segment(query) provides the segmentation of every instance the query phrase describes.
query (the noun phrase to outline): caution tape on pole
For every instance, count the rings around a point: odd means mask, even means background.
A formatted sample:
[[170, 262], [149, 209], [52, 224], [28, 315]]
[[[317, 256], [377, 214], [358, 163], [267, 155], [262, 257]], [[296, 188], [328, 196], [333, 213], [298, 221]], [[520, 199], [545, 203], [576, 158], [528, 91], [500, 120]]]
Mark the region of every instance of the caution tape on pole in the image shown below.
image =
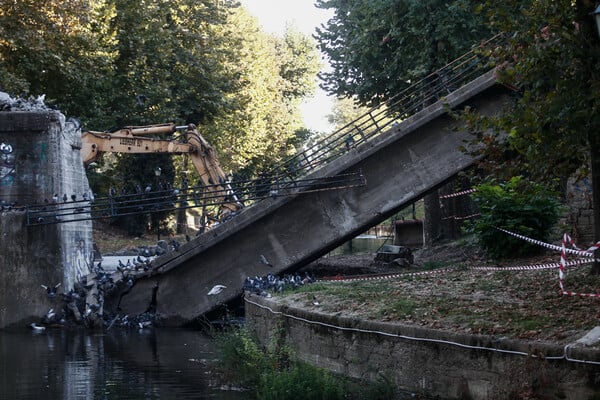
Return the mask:
[[[551, 249], [560, 251], [559, 274], [559, 285], [562, 296], [563, 295], [585, 297], [600, 298], [600, 294], [596, 293], [581, 293], [565, 290], [564, 285], [565, 269], [570, 263], [566, 261], [566, 254], [569, 253], [585, 258], [581, 263], [584, 264], [599, 261], [594, 259], [594, 252], [600, 248], [600, 241], [592, 245], [586, 250], [580, 250], [575, 244], [571, 237], [566, 232], [563, 236], [561, 246], [554, 245], [537, 240], [497, 227], [495, 228], [520, 239]], [[567, 244], [572, 247], [573, 248], [567, 248]]]
[[[559, 273], [559, 285], [562, 295], [570, 296], [589, 297], [596, 298], [600, 298], [600, 294], [596, 293], [581, 293], [570, 291], [565, 290], [564, 285], [565, 271], [565, 267], [567, 264], [566, 258], [567, 248], [567, 242], [574, 247], [574, 243], [570, 236], [566, 232], [563, 237], [561, 249], [561, 253]], [[600, 241], [587, 250], [588, 252], [597, 250], [600, 246]]]

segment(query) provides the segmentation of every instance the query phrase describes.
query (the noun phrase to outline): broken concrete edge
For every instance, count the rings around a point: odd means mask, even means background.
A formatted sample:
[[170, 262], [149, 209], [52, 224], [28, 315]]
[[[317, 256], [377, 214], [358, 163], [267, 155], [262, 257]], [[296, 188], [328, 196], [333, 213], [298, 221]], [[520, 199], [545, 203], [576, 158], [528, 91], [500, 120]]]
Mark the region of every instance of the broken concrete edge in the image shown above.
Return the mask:
[[[475, 95], [481, 93], [498, 84], [493, 69], [484, 74], [428, 107], [408, 118], [401, 121], [397, 127], [392, 127], [386, 132], [392, 134], [380, 134], [368, 139], [369, 146], [358, 146], [346, 154], [308, 175], [307, 178], [317, 178], [335, 175], [346, 171], [349, 157], [364, 159], [379, 149], [399, 139], [441, 115], [445, 114], [448, 107], [455, 108], [463, 104]], [[232, 219], [224, 222], [197, 238], [181, 246], [179, 251], [166, 253], [153, 261], [153, 267], [148, 276], [165, 273], [216, 244], [224, 238], [235, 233], [300, 195], [296, 194], [269, 199], [264, 199], [244, 209]]]
[[[246, 293], [243, 299], [247, 306], [257, 307], [269, 310], [273, 315], [344, 331], [353, 331], [375, 335], [390, 336], [405, 340], [440, 343], [472, 350], [489, 351], [519, 355], [549, 360], [563, 360], [580, 363], [600, 364], [600, 347], [593, 348], [582, 344], [579, 340], [565, 344], [561, 344], [539, 341], [531, 341], [477, 334], [471, 335], [399, 323], [366, 320], [357, 318], [312, 311], [285, 304], [285, 299], [276, 297], [268, 298]], [[600, 326], [590, 330], [600, 338]], [[263, 340], [263, 344], [269, 341]]]
[[42, 110], [38, 111], [6, 111], [0, 112], [0, 132], [44, 132], [54, 123], [61, 121], [61, 114], [59, 111], [51, 110]]

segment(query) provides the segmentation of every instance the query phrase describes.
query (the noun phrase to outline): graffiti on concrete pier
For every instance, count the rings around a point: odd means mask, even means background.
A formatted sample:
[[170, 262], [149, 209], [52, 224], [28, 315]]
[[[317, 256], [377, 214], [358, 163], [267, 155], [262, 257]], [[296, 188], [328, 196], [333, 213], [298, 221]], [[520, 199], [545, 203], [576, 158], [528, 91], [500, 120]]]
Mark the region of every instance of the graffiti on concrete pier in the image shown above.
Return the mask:
[[15, 157], [12, 145], [3, 143], [0, 143], [0, 185], [4, 186], [8, 186], [12, 185], [14, 181], [15, 169]]

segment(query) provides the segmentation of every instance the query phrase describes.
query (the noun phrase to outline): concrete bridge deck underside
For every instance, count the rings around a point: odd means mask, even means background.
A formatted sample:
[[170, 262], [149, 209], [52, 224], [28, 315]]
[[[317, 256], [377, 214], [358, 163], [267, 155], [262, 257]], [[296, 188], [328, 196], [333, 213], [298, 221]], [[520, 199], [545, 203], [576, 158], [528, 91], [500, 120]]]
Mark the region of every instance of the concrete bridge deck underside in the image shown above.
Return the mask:
[[[446, 112], [447, 108], [458, 109], [467, 105], [485, 114], [496, 113], [509, 99], [508, 91], [496, 83], [492, 72], [490, 71], [437, 102], [357, 147], [315, 172], [311, 177], [331, 176], [346, 172], [361, 172], [366, 179], [366, 186], [300, 194], [295, 196], [266, 199], [244, 210], [239, 215], [180, 247], [178, 251], [167, 254], [154, 261], [155, 268], [145, 276], [140, 277], [128, 292], [115, 292], [106, 298], [104, 310], [134, 315], [147, 311], [151, 304], [160, 315], [164, 324], [175, 326], [192, 322], [224, 303], [232, 300], [241, 294], [244, 279], [249, 276], [290, 272], [316, 259], [372, 226], [384, 220], [473, 164], [476, 158], [460, 150], [472, 137], [461, 125]], [[208, 295], [209, 290], [216, 284], [227, 286], [219, 295]], [[267, 259], [272, 266], [261, 263], [261, 254]]]

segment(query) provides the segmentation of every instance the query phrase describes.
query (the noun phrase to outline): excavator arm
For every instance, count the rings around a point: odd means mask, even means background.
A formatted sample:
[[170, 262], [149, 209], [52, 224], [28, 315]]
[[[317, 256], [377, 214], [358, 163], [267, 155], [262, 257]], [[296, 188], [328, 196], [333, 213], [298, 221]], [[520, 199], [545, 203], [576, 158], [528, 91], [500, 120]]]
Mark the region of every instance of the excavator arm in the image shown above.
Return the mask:
[[100, 158], [104, 152], [129, 153], [162, 153], [177, 154], [192, 153], [194, 150], [191, 144], [170, 140], [159, 139], [148, 137], [144, 137], [144, 135], [158, 135], [171, 134], [183, 127], [178, 127], [173, 124], [160, 124], [162, 125], [143, 126], [139, 127], [133, 126], [120, 129], [114, 132], [103, 132], [87, 131], [82, 133], [82, 147], [81, 152], [83, 162], [86, 166]]
[[[129, 153], [143, 154], [147, 153], [188, 154], [204, 185], [204, 189], [213, 204], [217, 203], [221, 205], [220, 215], [221, 219], [239, 210], [243, 207], [235, 195], [218, 161], [215, 150], [198, 132], [195, 125], [180, 126], [171, 123], [147, 126], [132, 126], [123, 128], [113, 132], [103, 132], [87, 131], [82, 133], [82, 145], [81, 152], [83, 162], [86, 166], [100, 158], [104, 152]], [[186, 141], [181, 141], [169, 139], [158, 139], [154, 137], [144, 137], [148, 135], [159, 135], [172, 134], [179, 130], [186, 130]]]

